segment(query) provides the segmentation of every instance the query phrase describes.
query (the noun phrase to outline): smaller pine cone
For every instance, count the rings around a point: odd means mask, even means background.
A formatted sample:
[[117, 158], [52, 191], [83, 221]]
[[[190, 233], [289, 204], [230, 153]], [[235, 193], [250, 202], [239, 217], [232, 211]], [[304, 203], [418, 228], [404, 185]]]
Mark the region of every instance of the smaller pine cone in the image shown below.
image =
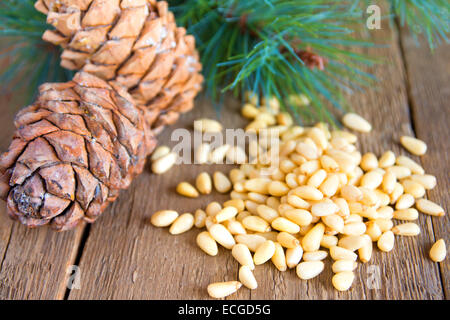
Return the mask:
[[185, 112], [193, 108], [193, 100], [200, 90], [203, 79], [200, 73], [201, 67], [193, 36], [187, 35], [184, 28], [177, 28], [173, 14], [169, 11], [167, 2], [151, 0], [38, 0], [35, 5], [36, 9], [47, 15], [47, 22], [56, 28], [44, 32], [43, 39], [64, 48], [61, 58], [61, 65], [68, 69], [88, 72], [106, 80], [115, 80], [126, 87], [137, 103], [158, 112], [158, 117], [152, 125], [154, 131], [159, 132], [164, 125], [176, 122], [180, 112]]
[[68, 230], [83, 220], [92, 223], [117, 196], [120, 190], [128, 187], [133, 177], [143, 170], [146, 156], [155, 148], [156, 140], [147, 120], [153, 117], [150, 110], [135, 105], [131, 97], [124, 88], [116, 83], [108, 83], [88, 73], [78, 72], [72, 81], [65, 83], [49, 83], [41, 85], [39, 97], [34, 104], [19, 111], [15, 119], [16, 131], [8, 151], [0, 155], [0, 197], [7, 201], [7, 214], [28, 226], [33, 227], [49, 224], [57, 230]]

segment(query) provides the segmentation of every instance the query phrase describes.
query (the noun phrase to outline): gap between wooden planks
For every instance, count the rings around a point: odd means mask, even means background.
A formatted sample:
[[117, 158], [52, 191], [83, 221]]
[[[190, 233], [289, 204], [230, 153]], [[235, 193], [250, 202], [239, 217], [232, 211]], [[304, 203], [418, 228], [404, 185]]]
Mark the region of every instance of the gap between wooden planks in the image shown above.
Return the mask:
[[[193, 211], [213, 200], [222, 201], [228, 197], [216, 194], [196, 200], [190, 200], [174, 194], [176, 183], [182, 180], [192, 181], [200, 171], [230, 170], [221, 166], [180, 166], [161, 176], [150, 175], [148, 168], [88, 230], [87, 239], [82, 240], [84, 227], [66, 233], [56, 233], [46, 228], [31, 230], [9, 220], [4, 213], [4, 202], [0, 208], [0, 299], [61, 299], [65, 296], [71, 299], [208, 299], [205, 288], [211, 282], [237, 279], [238, 266], [228, 250], [221, 249], [217, 257], [209, 257], [196, 247], [195, 240], [198, 230], [178, 236], [170, 236], [167, 230], [154, 228], [146, 222], [153, 211], [165, 208], [173, 208], [182, 212]], [[449, 66], [448, 46], [442, 46], [432, 57], [424, 46], [416, 48], [407, 34], [402, 31], [400, 40], [396, 30], [389, 29], [384, 23], [382, 31], [374, 31], [369, 35], [376, 39], [390, 42], [391, 48], [370, 50], [371, 54], [385, 58], [387, 64], [369, 69], [381, 80], [373, 89], [351, 96], [351, 106], [373, 123], [374, 131], [367, 135], [359, 135], [362, 152], [373, 151], [378, 155], [389, 149], [406, 154], [396, 143], [402, 134], [415, 134], [426, 141], [429, 147], [428, 154], [420, 159], [426, 171], [438, 176], [438, 186], [428, 194], [431, 199], [440, 203], [448, 213], [448, 115], [444, 111], [449, 99], [448, 84]], [[414, 238], [396, 238], [397, 242], [393, 252], [385, 254], [375, 250], [373, 259], [366, 265], [359, 264], [351, 291], [339, 293], [331, 287], [331, 261], [327, 261], [325, 270], [319, 277], [306, 282], [297, 278], [293, 270], [281, 273], [269, 263], [257, 268], [255, 273], [260, 288], [251, 292], [244, 288], [229, 298], [244, 299], [440, 299], [448, 297], [448, 259], [439, 266], [427, 258], [430, 245], [435, 238], [444, 237], [448, 243], [448, 216], [440, 219], [420, 216], [422, 235]], [[221, 120], [227, 128], [238, 127], [246, 122], [237, 114], [241, 103], [228, 98], [226, 111], [222, 112]], [[187, 127], [198, 117], [217, 117], [207, 101], [198, 101], [195, 111], [182, 117], [176, 127]], [[81, 275], [81, 290], [66, 291], [67, 267], [75, 263], [79, 264]], [[2, 136], [1, 147], [6, 148], [12, 133], [12, 112], [1, 118], [2, 129], [9, 133]], [[379, 289], [369, 289], [366, 281], [380, 271], [382, 284]], [[161, 143], [169, 143], [171, 127], [161, 137]]]

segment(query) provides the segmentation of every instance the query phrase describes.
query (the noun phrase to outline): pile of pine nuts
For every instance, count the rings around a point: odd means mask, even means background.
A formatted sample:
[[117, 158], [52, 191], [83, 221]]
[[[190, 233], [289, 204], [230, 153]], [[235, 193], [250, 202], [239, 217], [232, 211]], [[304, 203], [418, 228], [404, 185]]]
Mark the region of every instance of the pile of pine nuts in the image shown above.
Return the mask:
[[[387, 151], [379, 157], [372, 153], [361, 154], [355, 145], [357, 138], [355, 134], [340, 130], [330, 131], [323, 122], [310, 127], [297, 126], [287, 112], [279, 112], [279, 104], [270, 99], [262, 108], [247, 102], [242, 109], [242, 115], [252, 120], [245, 129], [259, 132], [263, 129], [276, 130], [281, 135], [277, 166], [271, 175], [262, 174], [264, 168], [268, 166], [266, 154], [270, 151], [256, 146], [262, 154], [254, 163], [245, 163], [231, 170], [228, 175], [215, 171], [212, 180], [208, 173], [202, 172], [195, 181], [195, 186], [187, 182], [181, 182], [177, 187], [177, 192], [187, 197], [195, 198], [202, 194], [209, 194], [213, 188], [222, 193], [230, 192], [231, 199], [223, 203], [212, 202], [204, 209], [198, 209], [194, 215], [190, 213], [179, 214], [172, 210], [157, 211], [151, 218], [151, 223], [158, 227], [169, 227], [170, 234], [179, 234], [194, 227], [207, 229], [198, 234], [196, 242], [201, 250], [212, 256], [217, 255], [219, 245], [231, 250], [232, 256], [240, 263], [239, 280], [210, 284], [207, 289], [210, 297], [221, 298], [236, 292], [243, 285], [250, 289], [257, 289], [257, 283], [252, 270], [270, 260], [280, 272], [294, 267], [299, 278], [305, 280], [314, 278], [324, 270], [324, 260], [329, 254], [334, 261], [332, 284], [339, 291], [349, 290], [354, 280], [358, 257], [363, 264], [371, 259], [374, 244], [383, 252], [389, 252], [394, 248], [395, 236], [416, 236], [421, 232], [416, 222], [420, 212], [437, 217], [445, 215], [443, 208], [437, 204], [424, 198], [426, 191], [436, 187], [436, 178], [424, 172], [420, 164], [405, 156], [397, 156], [391, 151]], [[342, 121], [347, 128], [362, 132], [369, 132], [372, 128], [369, 122], [354, 113], [343, 116]], [[418, 139], [404, 136], [400, 142], [408, 151], [416, 155], [424, 155], [427, 145]], [[430, 249], [430, 258], [437, 262], [443, 261], [446, 254], [445, 242], [441, 238]], [[219, 131], [223, 128], [217, 121], [202, 119], [193, 129], [204, 131]], [[214, 162], [225, 158], [229, 149], [212, 152], [206, 146], [200, 146], [207, 151], [202, 159]], [[238, 160], [247, 159], [243, 151]], [[165, 157], [171, 152], [163, 152]]]

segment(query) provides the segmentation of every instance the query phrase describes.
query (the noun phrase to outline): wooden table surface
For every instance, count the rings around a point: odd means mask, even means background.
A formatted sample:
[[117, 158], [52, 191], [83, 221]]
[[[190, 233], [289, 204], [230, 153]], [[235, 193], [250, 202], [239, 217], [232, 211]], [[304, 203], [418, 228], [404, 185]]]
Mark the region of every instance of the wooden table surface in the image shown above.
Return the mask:
[[[221, 248], [217, 257], [206, 256], [195, 244], [197, 229], [178, 236], [171, 236], [166, 229], [153, 228], [147, 221], [156, 210], [171, 208], [183, 212], [193, 212], [214, 199], [225, 200], [226, 196], [215, 193], [192, 200], [181, 197], [173, 191], [180, 180], [193, 181], [198, 173], [205, 170], [211, 173], [218, 169], [228, 171], [232, 167], [214, 166], [182, 165], [161, 176], [152, 175], [148, 167], [104, 214], [93, 225], [82, 225], [72, 231], [57, 233], [48, 228], [28, 229], [6, 217], [4, 202], [0, 203], [0, 299], [207, 299], [206, 286], [212, 282], [237, 279], [238, 264], [227, 250]], [[375, 248], [372, 261], [358, 266], [354, 283], [349, 291], [341, 293], [333, 289], [331, 282], [331, 260], [327, 261], [325, 270], [317, 277], [308, 281], [299, 280], [293, 270], [281, 273], [270, 263], [257, 267], [255, 273], [259, 286], [257, 290], [242, 289], [230, 299], [449, 299], [449, 258], [440, 264], [434, 263], [428, 258], [429, 249], [436, 239], [443, 238], [449, 246], [449, 197], [450, 77], [450, 45], [442, 45], [432, 55], [424, 43], [418, 48], [408, 33], [384, 21], [381, 30], [370, 31], [364, 36], [380, 43], [389, 43], [389, 48], [361, 49], [383, 59], [386, 63], [366, 69], [378, 77], [379, 83], [364, 92], [354, 94], [350, 98], [352, 108], [371, 122], [374, 129], [370, 134], [359, 135], [361, 152], [373, 151], [378, 155], [391, 148], [397, 154], [407, 154], [398, 144], [399, 137], [404, 134], [416, 136], [428, 144], [428, 154], [418, 159], [426, 171], [438, 178], [438, 187], [426, 193], [428, 198], [441, 204], [447, 213], [442, 219], [421, 215], [419, 219], [421, 234], [417, 237], [396, 237], [395, 249], [386, 255]], [[199, 117], [219, 117], [226, 127], [239, 127], [245, 123], [238, 114], [239, 102], [230, 98], [226, 102], [226, 107], [218, 116], [207, 100], [198, 100], [194, 111], [185, 115], [176, 125], [166, 129], [160, 137], [161, 143], [173, 146], [175, 142], [170, 141], [170, 132], [177, 127], [190, 127], [193, 120]], [[16, 107], [2, 100], [0, 123], [0, 146], [3, 151], [7, 148], [13, 132], [12, 121]], [[73, 264], [79, 271], [79, 288], [67, 289]]]

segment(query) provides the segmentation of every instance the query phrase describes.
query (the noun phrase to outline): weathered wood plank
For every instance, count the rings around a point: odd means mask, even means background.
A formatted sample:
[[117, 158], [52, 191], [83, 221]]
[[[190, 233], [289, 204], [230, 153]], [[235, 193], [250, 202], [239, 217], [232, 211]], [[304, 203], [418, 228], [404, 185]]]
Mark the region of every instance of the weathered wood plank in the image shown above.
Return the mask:
[[[171, 208], [184, 212], [192, 212], [213, 199], [218, 199], [217, 194], [195, 200], [184, 199], [174, 193], [175, 185], [182, 180], [193, 181], [197, 173], [204, 170], [214, 172], [214, 167], [182, 165], [161, 176], [151, 175], [148, 170], [138, 177], [129, 190], [124, 191], [116, 203], [93, 225], [80, 263], [81, 277], [81, 290], [72, 290], [69, 299], [125, 299], [129, 298], [142, 299], [208, 299], [205, 288], [211, 282], [237, 279], [238, 266], [228, 251], [222, 249], [217, 257], [206, 256], [195, 245], [196, 230], [176, 237], [170, 236], [167, 229], [157, 229], [150, 226], [146, 220], [156, 210]], [[244, 288], [231, 298], [246, 299], [442, 299], [443, 295], [438, 267], [426, 258], [428, 239], [433, 236], [432, 226], [426, 217], [421, 217], [419, 222], [423, 234], [414, 238], [396, 238], [397, 243], [393, 252], [386, 254], [375, 249], [373, 259], [367, 264], [359, 266], [356, 272], [356, 279], [352, 289], [340, 294], [331, 287], [331, 261], [327, 261], [326, 270], [316, 278], [307, 282], [297, 279], [294, 269], [281, 274], [269, 263], [257, 268], [255, 272], [260, 288], [251, 292]], [[360, 135], [360, 144], [363, 152], [372, 151], [379, 155], [386, 150], [391, 149], [398, 154], [406, 154], [399, 146], [397, 142], [401, 134], [412, 134], [405, 83], [405, 76], [397, 34], [384, 24], [382, 30], [372, 32], [370, 36], [377, 40], [388, 40], [392, 47], [375, 49], [370, 52], [384, 58], [387, 64], [369, 68], [380, 80], [375, 89], [353, 95], [351, 99], [354, 109], [372, 122], [375, 130], [369, 135]], [[211, 107], [205, 102], [197, 103], [196, 109], [183, 117], [176, 127], [188, 127], [196, 117], [214, 116]], [[227, 112], [222, 113], [222, 120], [226, 127], [236, 127], [243, 122], [236, 113], [237, 103], [229, 102]], [[162, 143], [173, 145], [169, 140], [169, 132], [173, 128], [166, 130], [161, 139]], [[378, 289], [371, 285], [378, 275], [380, 283]]]
[[[218, 169], [223, 170], [223, 166], [178, 165], [174, 167], [168, 172], [159, 176], [152, 174], [149, 167], [134, 181], [129, 189], [122, 192], [118, 200], [92, 225], [80, 264], [81, 276], [81, 290], [72, 290], [69, 299], [164, 299], [205, 298], [205, 288], [210, 282], [236, 279], [238, 265], [227, 250], [221, 248], [217, 257], [206, 256], [197, 246], [195, 241], [198, 231], [194, 230], [178, 236], [171, 236], [167, 228], [163, 229], [155, 228], [149, 224], [148, 220], [152, 213], [158, 210], [170, 208], [181, 212], [193, 212], [198, 208], [203, 208], [212, 200], [223, 201], [229, 198], [214, 191], [210, 196], [203, 196], [197, 199], [187, 199], [175, 193], [176, 184], [183, 180], [193, 182], [198, 173], [206, 171], [211, 174]], [[192, 120], [201, 117], [216, 117], [208, 101], [199, 101], [194, 111], [185, 115], [173, 126], [165, 130], [160, 139], [161, 144], [174, 146], [177, 141], [170, 141], [170, 134], [174, 128], [192, 128]], [[236, 111], [239, 106], [235, 101], [230, 101], [226, 107], [231, 107], [230, 112], [224, 113], [223, 121], [227, 128], [238, 127], [244, 122]]]
[[[5, 203], [1, 200], [0, 210], [0, 299], [62, 299], [66, 290], [67, 269], [74, 261], [83, 227], [76, 230], [64, 233], [57, 233], [47, 227], [32, 230], [10, 220], [6, 213]], [[0, 105], [2, 112], [0, 119], [1, 133], [0, 138], [1, 150], [7, 150], [13, 131], [13, 117], [18, 108], [14, 108], [12, 104], [17, 102], [2, 101]]]
[[[426, 142], [428, 146], [428, 152], [420, 159], [426, 171], [436, 176], [438, 181], [438, 186], [426, 194], [429, 199], [438, 203], [442, 206], [447, 214], [441, 218], [429, 218], [432, 222], [434, 233], [434, 237], [427, 239], [426, 248], [429, 249], [435, 240], [443, 238], [449, 246], [450, 220], [448, 214], [450, 207], [449, 191], [450, 187], [450, 144], [448, 138], [450, 134], [450, 90], [449, 86], [450, 80], [450, 45], [440, 45], [433, 54], [428, 48], [426, 42], [422, 40], [419, 48], [409, 33], [405, 30], [401, 30], [401, 41], [407, 72], [411, 105], [411, 114], [416, 136]], [[448, 258], [440, 264], [440, 271], [446, 298], [449, 299], [450, 287], [449, 270], [450, 266]]]

